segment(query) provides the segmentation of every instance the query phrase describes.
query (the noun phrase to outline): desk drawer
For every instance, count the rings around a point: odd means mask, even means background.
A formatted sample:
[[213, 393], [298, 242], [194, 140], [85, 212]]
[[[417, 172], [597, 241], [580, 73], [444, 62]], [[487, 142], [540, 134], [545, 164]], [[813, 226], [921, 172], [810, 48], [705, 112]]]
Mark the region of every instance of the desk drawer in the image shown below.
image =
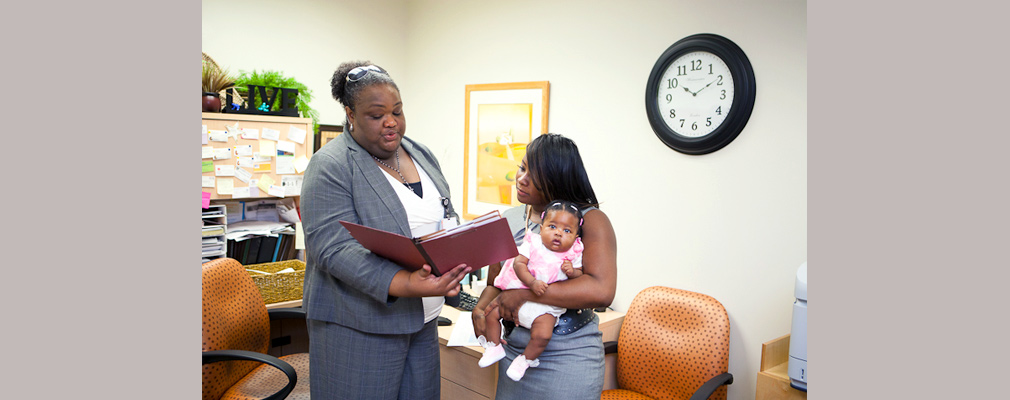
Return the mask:
[[447, 382], [460, 386], [460, 389], [487, 398], [493, 398], [496, 389], [498, 370], [497, 365], [481, 368], [477, 366], [478, 358], [459, 350], [455, 347], [448, 347], [443, 345], [439, 346], [440, 356], [441, 376], [443, 377], [442, 394], [442, 399], [463, 399], [467, 397], [449, 397], [446, 390]]
[[484, 396], [448, 380], [442, 377], [441, 382], [441, 400], [490, 400], [490, 397]]

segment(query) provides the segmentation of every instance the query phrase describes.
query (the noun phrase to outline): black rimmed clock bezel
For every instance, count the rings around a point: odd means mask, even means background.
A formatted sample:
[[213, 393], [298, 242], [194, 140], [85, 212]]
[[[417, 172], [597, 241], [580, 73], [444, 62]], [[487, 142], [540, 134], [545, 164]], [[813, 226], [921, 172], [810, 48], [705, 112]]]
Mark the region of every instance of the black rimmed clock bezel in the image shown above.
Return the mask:
[[[746, 125], [752, 112], [756, 95], [755, 77], [751, 63], [741, 48], [729, 39], [715, 34], [702, 33], [685, 37], [672, 44], [657, 60], [650, 74], [645, 93], [647, 115], [651, 126], [658, 138], [669, 147], [681, 153], [692, 155], [701, 155], [714, 152], [726, 146], [736, 138]], [[658, 91], [664, 74], [672, 62], [682, 55], [696, 51], [704, 51], [716, 55], [725, 62], [732, 76], [734, 84], [734, 97], [730, 111], [720, 126], [707, 135], [700, 137], [689, 137], [678, 134], [667, 126], [657, 102]]]

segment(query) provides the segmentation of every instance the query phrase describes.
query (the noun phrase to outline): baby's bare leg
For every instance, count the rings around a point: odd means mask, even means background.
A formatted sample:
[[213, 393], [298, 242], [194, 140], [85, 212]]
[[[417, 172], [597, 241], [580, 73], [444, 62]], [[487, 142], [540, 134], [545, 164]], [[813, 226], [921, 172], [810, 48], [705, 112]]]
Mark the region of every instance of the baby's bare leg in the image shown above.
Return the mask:
[[554, 327], [556, 322], [556, 317], [549, 314], [543, 314], [535, 319], [531, 325], [530, 332], [530, 339], [523, 354], [527, 360], [533, 360], [538, 358], [542, 353], [546, 347], [552, 336]]
[[501, 328], [499, 309], [497, 307], [489, 311], [485, 316], [485, 338], [487, 341], [496, 345], [500, 344], [501, 332], [502, 326]]

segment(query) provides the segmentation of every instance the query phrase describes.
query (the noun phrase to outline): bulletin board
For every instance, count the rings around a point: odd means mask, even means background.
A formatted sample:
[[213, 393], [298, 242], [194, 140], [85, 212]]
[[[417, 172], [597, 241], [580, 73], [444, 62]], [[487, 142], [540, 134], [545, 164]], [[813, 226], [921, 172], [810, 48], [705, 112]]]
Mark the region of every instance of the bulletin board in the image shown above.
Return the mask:
[[202, 113], [202, 163], [203, 191], [211, 194], [209, 199], [257, 199], [291, 197], [299, 196], [305, 166], [312, 154], [314, 143], [313, 127], [311, 118], [305, 118], [219, 113]]

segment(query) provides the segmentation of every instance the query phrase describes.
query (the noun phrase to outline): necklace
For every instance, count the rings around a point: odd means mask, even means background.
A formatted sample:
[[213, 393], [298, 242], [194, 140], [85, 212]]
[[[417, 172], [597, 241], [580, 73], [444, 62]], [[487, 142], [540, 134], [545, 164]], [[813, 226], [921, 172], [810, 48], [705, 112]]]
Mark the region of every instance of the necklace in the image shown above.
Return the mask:
[[385, 162], [373, 155], [372, 154], [373, 159], [384, 166], [395, 171], [399, 176], [406, 187], [412, 191], [410, 192], [416, 193], [399, 170], [400, 166], [398, 151], [398, 148], [394, 151], [396, 162], [397, 167], [394, 168]]

